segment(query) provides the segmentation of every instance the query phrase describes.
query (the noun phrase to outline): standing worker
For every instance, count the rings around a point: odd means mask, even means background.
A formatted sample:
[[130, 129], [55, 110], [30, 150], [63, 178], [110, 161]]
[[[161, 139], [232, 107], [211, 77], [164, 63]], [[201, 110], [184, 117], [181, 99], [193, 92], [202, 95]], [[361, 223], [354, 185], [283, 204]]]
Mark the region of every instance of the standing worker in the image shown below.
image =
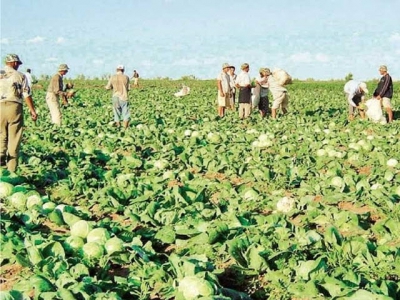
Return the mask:
[[135, 87], [139, 87], [139, 72], [138, 74], [136, 70], [135, 69], [132, 76], [133, 82], [133, 86]]
[[61, 126], [61, 121], [60, 98], [65, 106], [68, 105], [67, 94], [64, 90], [63, 81], [63, 77], [68, 73], [69, 67], [65, 64], [61, 64], [58, 69], [58, 72], [52, 77], [49, 85], [47, 90], [46, 99], [47, 104], [50, 112], [52, 123]]
[[237, 76], [235, 84], [236, 86], [239, 90], [239, 96], [238, 100], [239, 106], [239, 118], [242, 119], [247, 118], [250, 116], [251, 110], [251, 79], [249, 74], [248, 73], [250, 68], [248, 63], [245, 63], [241, 65], [241, 71]]
[[382, 77], [381, 78], [375, 91], [378, 94], [377, 99], [382, 101], [382, 104], [384, 108], [385, 108], [388, 115], [388, 121], [389, 123], [393, 121], [393, 114], [391, 102], [391, 99], [393, 95], [393, 82], [391, 77], [388, 73], [387, 70], [387, 66], [384, 65], [380, 66], [379, 71]]
[[222, 69], [220, 73], [218, 74], [217, 79], [217, 83], [218, 93], [217, 97], [218, 107], [218, 114], [220, 118], [224, 117], [226, 107], [229, 106], [231, 88], [230, 85], [230, 78], [228, 74], [228, 70], [230, 69], [230, 65], [227, 63], [222, 64]]
[[28, 108], [33, 121], [37, 121], [37, 116], [27, 80], [26, 76], [22, 73], [17, 71], [22, 62], [16, 54], [8, 54], [5, 59], [5, 64], [4, 73], [0, 81], [0, 162], [1, 166], [7, 166], [8, 170], [12, 172], [16, 171], [18, 164], [18, 156], [23, 130], [23, 98]]
[[129, 81], [129, 77], [123, 73], [125, 69], [123, 65], [118, 65], [116, 69], [116, 74], [112, 75], [106, 87], [107, 90], [113, 90], [112, 99], [113, 110], [115, 126], [120, 128], [120, 122], [122, 118], [125, 130], [128, 127], [130, 118], [130, 113], [128, 101]]
[[29, 67], [26, 71], [25, 75], [26, 77], [29, 88], [31, 91], [32, 93], [32, 89], [33, 79], [31, 74], [31, 70]]

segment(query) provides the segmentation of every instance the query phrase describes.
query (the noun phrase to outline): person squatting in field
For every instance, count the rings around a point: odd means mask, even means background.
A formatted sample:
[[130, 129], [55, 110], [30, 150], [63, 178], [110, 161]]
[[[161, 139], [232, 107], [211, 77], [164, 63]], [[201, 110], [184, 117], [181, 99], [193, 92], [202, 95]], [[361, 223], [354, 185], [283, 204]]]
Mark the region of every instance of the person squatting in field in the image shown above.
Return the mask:
[[8, 170], [12, 172], [16, 171], [18, 164], [18, 157], [20, 145], [21, 142], [24, 122], [23, 113], [23, 98], [28, 108], [33, 121], [37, 121], [37, 115], [26, 76], [22, 73], [17, 71], [22, 62], [17, 54], [8, 54], [5, 59], [5, 64], [4, 73], [0, 81], [0, 162], [1, 166], [7, 166]]
[[68, 72], [69, 68], [67, 64], [60, 64], [57, 73], [51, 78], [50, 83], [47, 90], [46, 97], [46, 102], [50, 112], [51, 119], [53, 124], [60, 126], [61, 124], [62, 116], [60, 106], [60, 97], [64, 106], [68, 105], [67, 97], [67, 93], [64, 91], [63, 78]]
[[345, 84], [344, 89], [344, 91], [346, 99], [349, 105], [348, 107], [349, 113], [349, 120], [353, 120], [354, 118], [355, 109], [358, 108], [360, 115], [360, 116], [363, 120], [365, 118], [365, 114], [364, 110], [360, 109], [359, 104], [364, 100], [365, 96], [369, 92], [365, 83], [354, 80], [350, 80]]
[[226, 108], [230, 103], [230, 95], [231, 89], [230, 82], [230, 78], [228, 74], [228, 70], [229, 70], [231, 66], [227, 63], [222, 64], [222, 69], [221, 71], [217, 77], [217, 83], [218, 93], [217, 97], [218, 109], [218, 114], [220, 118], [224, 117]]
[[116, 69], [116, 74], [112, 75], [107, 84], [105, 88], [108, 90], [113, 90], [112, 96], [112, 100], [114, 120], [115, 126], [120, 127], [120, 121], [123, 120], [123, 125], [125, 129], [128, 127], [130, 118], [130, 112], [128, 100], [128, 92], [130, 89], [129, 83], [130, 83], [128, 76], [123, 73], [125, 69], [123, 65], [118, 65]]
[[391, 101], [393, 94], [393, 82], [391, 77], [387, 71], [387, 66], [384, 65], [380, 66], [379, 71], [382, 77], [381, 78], [375, 91], [378, 94], [377, 97], [378, 100], [381, 100], [382, 106], [385, 108], [388, 115], [388, 121], [389, 123], [393, 121], [393, 114]]
[[248, 63], [245, 63], [241, 65], [241, 71], [238, 75], [236, 79], [236, 86], [239, 90], [238, 102], [239, 104], [239, 118], [242, 119], [247, 118], [250, 116], [251, 110], [251, 79], [248, 73], [250, 68]]

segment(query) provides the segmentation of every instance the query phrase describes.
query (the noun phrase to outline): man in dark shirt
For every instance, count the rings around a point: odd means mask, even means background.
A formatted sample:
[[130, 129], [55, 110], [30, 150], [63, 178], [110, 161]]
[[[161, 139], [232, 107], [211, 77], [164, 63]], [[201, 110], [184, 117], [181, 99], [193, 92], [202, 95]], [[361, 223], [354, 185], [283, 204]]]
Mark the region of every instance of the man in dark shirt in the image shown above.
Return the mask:
[[380, 65], [379, 71], [382, 76], [375, 91], [378, 94], [377, 99], [381, 101], [384, 108], [385, 108], [388, 115], [388, 121], [389, 123], [393, 121], [393, 114], [391, 102], [391, 99], [393, 95], [393, 84], [391, 76], [388, 74], [386, 66], [382, 65], [381, 67]]

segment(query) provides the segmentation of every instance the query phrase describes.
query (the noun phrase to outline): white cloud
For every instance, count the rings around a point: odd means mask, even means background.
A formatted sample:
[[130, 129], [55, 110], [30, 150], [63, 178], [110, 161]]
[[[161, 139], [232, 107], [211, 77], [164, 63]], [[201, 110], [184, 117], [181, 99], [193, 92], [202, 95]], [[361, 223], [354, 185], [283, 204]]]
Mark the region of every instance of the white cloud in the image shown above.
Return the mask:
[[199, 64], [198, 60], [194, 59], [182, 59], [180, 60], [179, 60], [173, 63], [173, 65], [182, 66], [198, 66]]
[[308, 52], [304, 52], [302, 53], [297, 53], [290, 56], [290, 60], [294, 61], [295, 62], [307, 62], [307, 63], [312, 61], [312, 55]]
[[28, 40], [27, 42], [30, 43], [39, 43], [44, 41], [44, 38], [40, 36], [35, 36], [37, 37]]
[[53, 62], [58, 60], [59, 59], [52, 57], [48, 57], [50, 58], [46, 58], [45, 61], [48, 62]]
[[4, 38], [0, 39], [0, 44], [9, 44], [9, 40], [7, 38]]
[[309, 52], [302, 52], [300, 53], [296, 53], [290, 56], [290, 60], [297, 63], [309, 63], [317, 61], [318, 62], [328, 62], [330, 61], [330, 57], [327, 55], [322, 53], [312, 54]]
[[400, 40], [400, 33], [395, 33], [393, 34], [389, 37], [389, 41], [394, 42], [399, 42]]
[[315, 57], [315, 59], [319, 62], [329, 62], [330, 60], [329, 56], [326, 55], [321, 53], [318, 53]]
[[93, 62], [93, 64], [98, 65], [103, 65], [104, 63], [104, 61], [100, 59], [95, 59], [91, 62]]
[[150, 67], [155, 66], [155, 63], [153, 61], [147, 60], [145, 60], [141, 62], [142, 67], [143, 66]]
[[61, 37], [58, 37], [56, 41], [57, 44], [61, 44], [65, 42], [65, 38]]

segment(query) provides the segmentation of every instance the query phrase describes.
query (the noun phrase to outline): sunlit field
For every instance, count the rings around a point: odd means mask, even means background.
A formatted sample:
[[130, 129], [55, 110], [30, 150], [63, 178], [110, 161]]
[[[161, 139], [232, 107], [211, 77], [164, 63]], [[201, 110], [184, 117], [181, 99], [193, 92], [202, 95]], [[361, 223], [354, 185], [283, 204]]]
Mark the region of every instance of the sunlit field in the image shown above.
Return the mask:
[[[33, 97], [40, 117], [35, 124], [30, 120], [27, 111], [18, 174], [1, 171], [1, 228], [0, 281], [1, 299], [82, 299], [86, 300], [115, 299], [360, 299], [400, 299], [400, 84], [396, 82], [393, 100], [395, 121], [384, 126], [356, 117], [354, 121], [347, 121], [347, 104], [342, 91], [345, 82], [295, 82], [287, 86], [290, 96], [289, 113], [272, 120], [269, 115], [263, 120], [255, 110], [247, 120], [239, 120], [237, 111], [228, 110], [224, 118], [217, 117], [216, 97], [217, 93], [216, 81], [140, 80], [140, 87], [130, 91], [131, 124], [127, 130], [113, 126], [110, 91], [105, 90], [106, 80], [73, 80], [77, 94], [63, 110], [63, 124], [59, 129], [51, 124], [45, 100], [46, 81], [35, 85]], [[191, 94], [180, 98], [173, 97], [184, 82], [191, 88]], [[368, 82], [369, 91], [373, 91], [378, 82]]]

